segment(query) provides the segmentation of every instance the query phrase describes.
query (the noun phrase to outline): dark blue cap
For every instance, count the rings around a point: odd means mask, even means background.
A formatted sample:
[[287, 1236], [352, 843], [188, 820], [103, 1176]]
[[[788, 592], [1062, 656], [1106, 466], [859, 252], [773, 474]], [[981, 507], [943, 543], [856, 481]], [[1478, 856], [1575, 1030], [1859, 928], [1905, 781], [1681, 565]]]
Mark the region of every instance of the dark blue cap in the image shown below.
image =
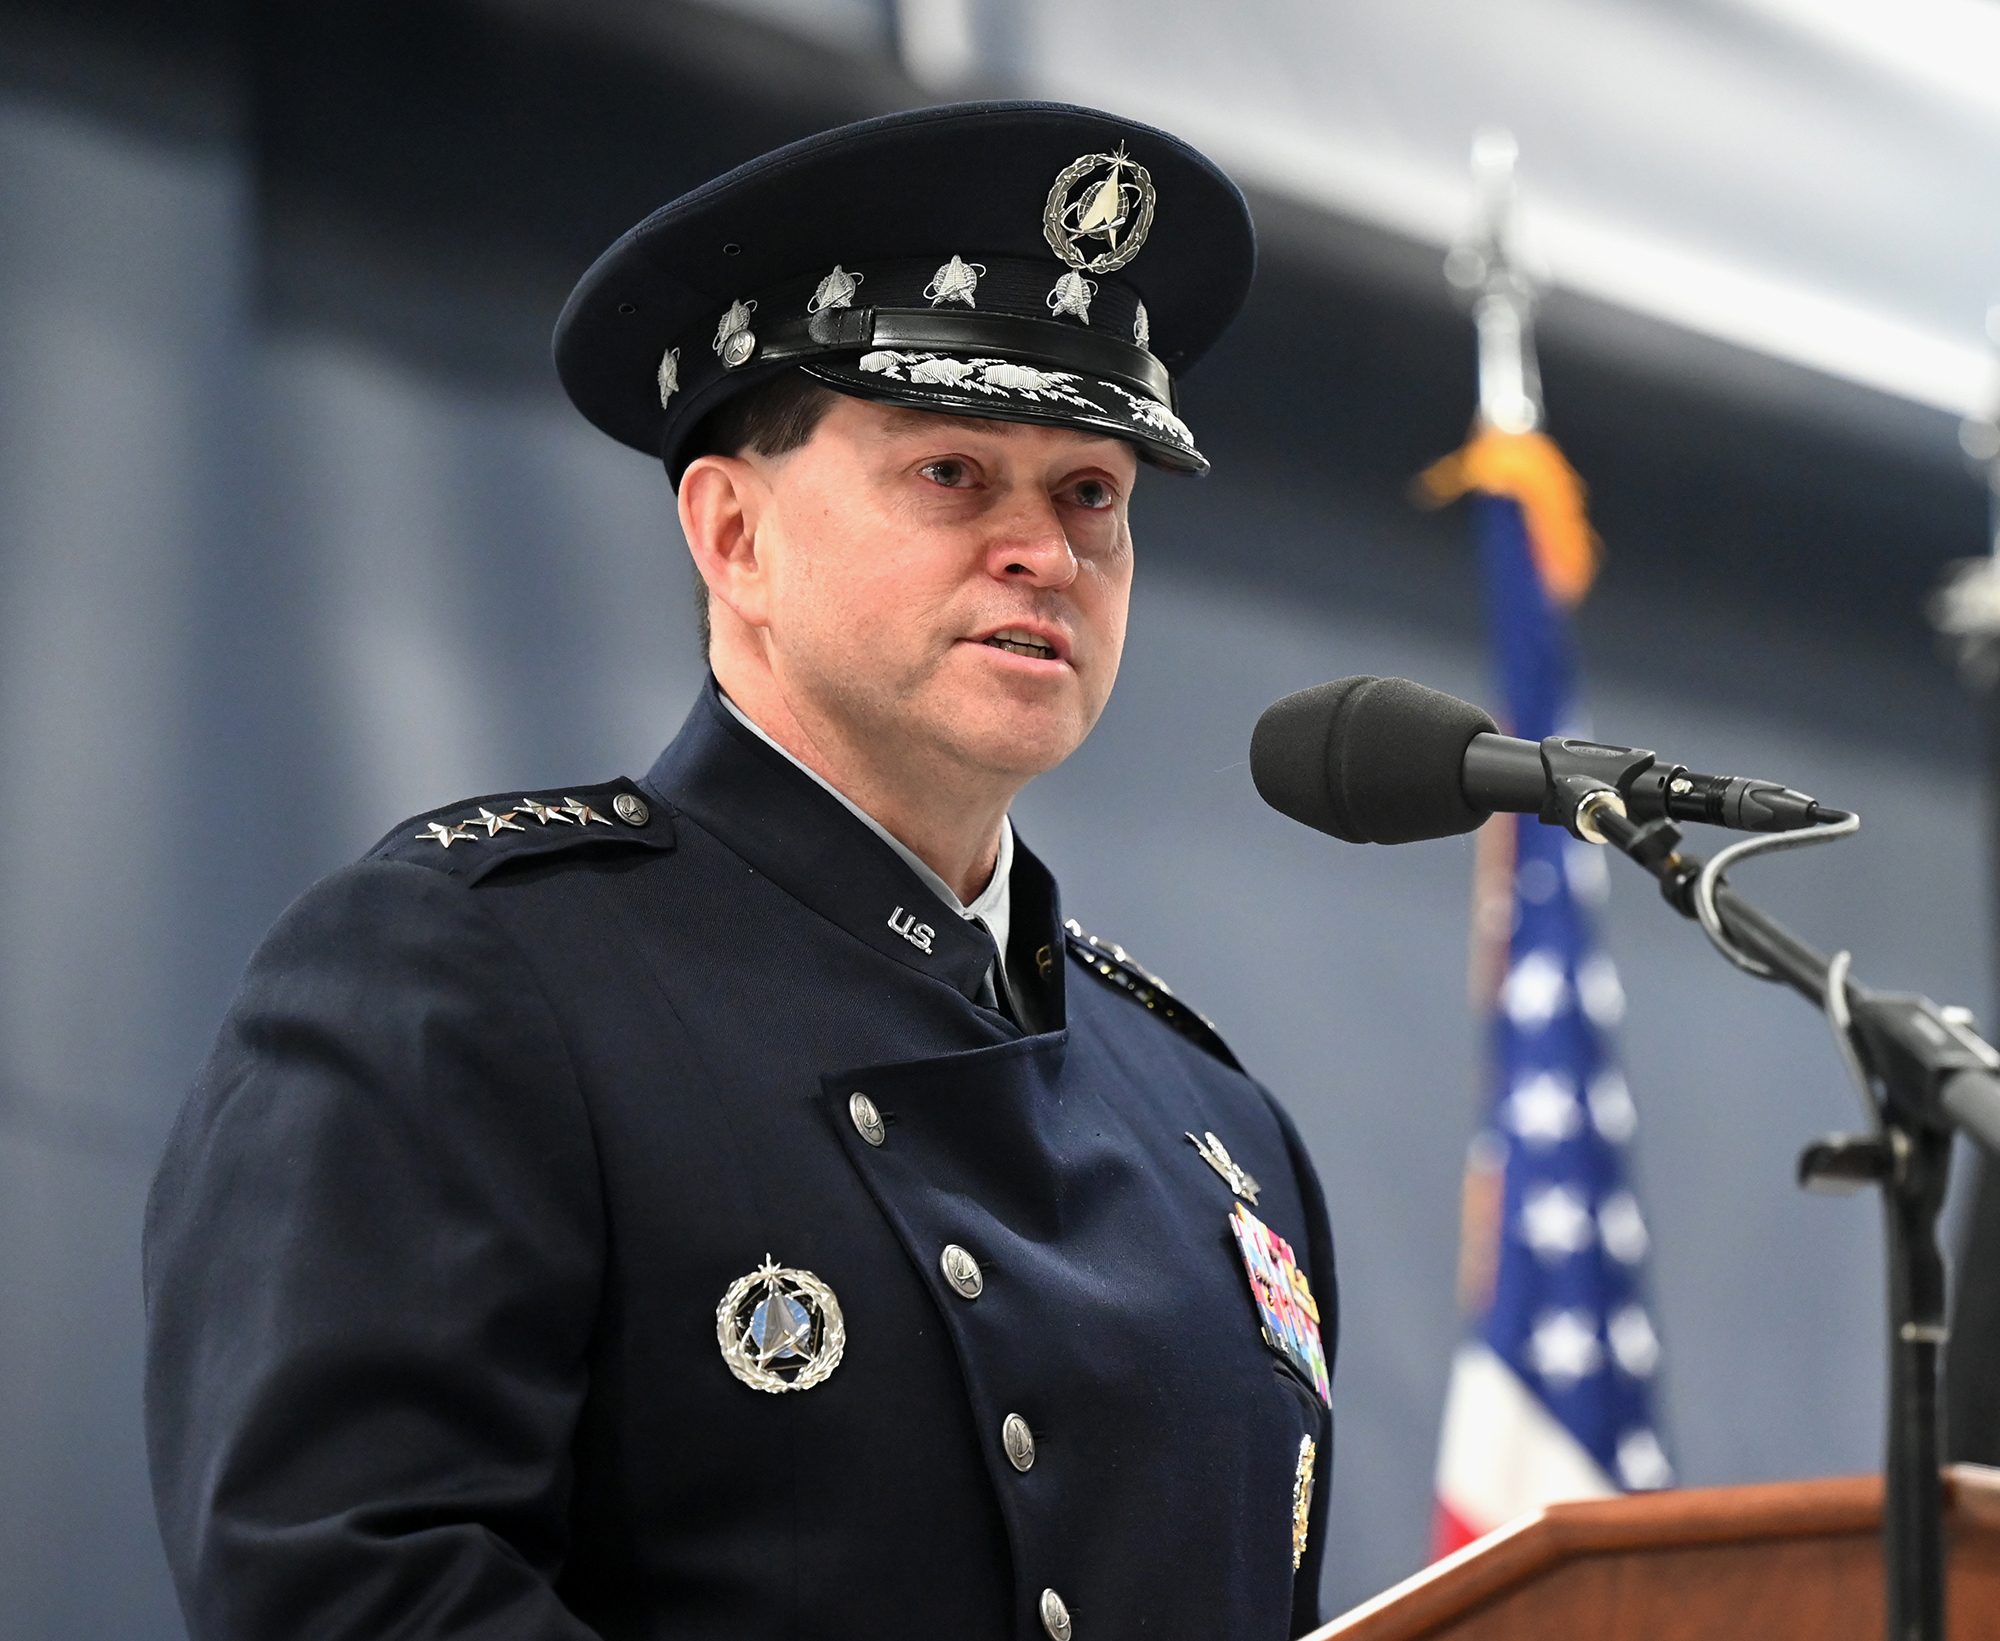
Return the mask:
[[979, 102], [928, 108], [838, 128], [765, 155], [671, 202], [622, 237], [584, 274], [557, 323], [556, 368], [573, 401], [595, 425], [623, 443], [663, 459], [674, 481], [696, 453], [692, 434], [725, 399], [795, 366], [853, 396], [953, 414], [1069, 426], [1130, 440], [1152, 464], [1195, 474], [1208, 468], [1175, 410], [1174, 382], [1210, 348], [1241, 307], [1255, 267], [1255, 236], [1241, 191], [1205, 156], [1166, 132], [1098, 111], [1046, 102]]

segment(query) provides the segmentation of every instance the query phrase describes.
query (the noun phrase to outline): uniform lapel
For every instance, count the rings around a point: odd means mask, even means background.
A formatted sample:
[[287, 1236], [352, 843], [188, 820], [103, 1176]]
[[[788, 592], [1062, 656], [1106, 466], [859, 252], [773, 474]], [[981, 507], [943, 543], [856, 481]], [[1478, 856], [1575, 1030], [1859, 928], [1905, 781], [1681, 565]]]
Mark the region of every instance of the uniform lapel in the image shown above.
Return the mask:
[[709, 831], [780, 888], [876, 951], [974, 998], [996, 953], [990, 936], [945, 907], [899, 857], [835, 798], [734, 719], [722, 703], [712, 675], [681, 731], [641, 783]]

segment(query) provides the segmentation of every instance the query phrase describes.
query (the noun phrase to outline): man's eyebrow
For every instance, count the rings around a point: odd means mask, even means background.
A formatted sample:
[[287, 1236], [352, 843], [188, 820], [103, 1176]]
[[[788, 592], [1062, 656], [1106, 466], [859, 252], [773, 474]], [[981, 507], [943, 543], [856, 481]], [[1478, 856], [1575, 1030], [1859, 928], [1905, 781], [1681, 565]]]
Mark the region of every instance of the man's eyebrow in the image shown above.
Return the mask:
[[887, 431], [898, 432], [936, 426], [973, 431], [1016, 430], [1027, 424], [997, 418], [956, 415], [945, 412], [922, 410], [906, 406], [885, 404], [880, 406], [887, 414], [890, 423]]
[[1032, 423], [995, 417], [966, 416], [877, 402], [888, 415], [888, 425], [881, 429], [882, 438], [909, 432], [919, 432], [928, 427], [1007, 436], [1024, 431], [1030, 426], [1043, 427], [1068, 436], [1076, 443], [1126, 443], [1116, 433], [1081, 429], [1053, 423]]

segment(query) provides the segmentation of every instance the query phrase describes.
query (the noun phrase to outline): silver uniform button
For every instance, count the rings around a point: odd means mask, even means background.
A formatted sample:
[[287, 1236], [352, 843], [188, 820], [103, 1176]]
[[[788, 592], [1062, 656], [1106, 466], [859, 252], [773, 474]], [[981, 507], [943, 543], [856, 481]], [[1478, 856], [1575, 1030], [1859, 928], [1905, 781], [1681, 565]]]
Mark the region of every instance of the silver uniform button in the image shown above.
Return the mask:
[[1040, 1598], [1039, 1611], [1044, 1628], [1053, 1641], [1071, 1641], [1072, 1627], [1069, 1611], [1061, 1596], [1051, 1588], [1045, 1588]]
[[612, 807], [616, 816], [628, 825], [641, 828], [648, 823], [650, 816], [649, 806], [635, 794], [621, 791], [613, 800]]
[[[1009, 1461], [1017, 1471], [1024, 1473], [1034, 1466], [1036, 1454], [1035, 1439], [1026, 1421], [1018, 1413], [1009, 1413], [1002, 1422], [1003, 1447]], [[1047, 1608], [1045, 1596], [1043, 1609], [1046, 1615]]]
[[940, 1264], [943, 1275], [954, 1291], [967, 1300], [977, 1299], [983, 1291], [983, 1276], [977, 1260], [959, 1244], [948, 1244], [942, 1251]]
[[862, 1138], [874, 1148], [884, 1145], [886, 1135], [882, 1114], [866, 1093], [854, 1092], [848, 1101], [851, 1120]]

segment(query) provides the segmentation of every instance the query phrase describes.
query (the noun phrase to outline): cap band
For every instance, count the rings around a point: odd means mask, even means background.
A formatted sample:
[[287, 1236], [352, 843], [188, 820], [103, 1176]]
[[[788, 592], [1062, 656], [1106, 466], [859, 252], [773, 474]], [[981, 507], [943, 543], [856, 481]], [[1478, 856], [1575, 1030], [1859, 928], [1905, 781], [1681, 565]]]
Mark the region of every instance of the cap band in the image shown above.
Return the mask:
[[1132, 386], [1164, 406], [1173, 406], [1171, 379], [1166, 367], [1147, 350], [1117, 338], [1059, 322], [1005, 314], [893, 308], [826, 308], [808, 318], [780, 323], [761, 333], [753, 359], [760, 363], [802, 362], [823, 354], [878, 348], [980, 353], [1029, 360]]

